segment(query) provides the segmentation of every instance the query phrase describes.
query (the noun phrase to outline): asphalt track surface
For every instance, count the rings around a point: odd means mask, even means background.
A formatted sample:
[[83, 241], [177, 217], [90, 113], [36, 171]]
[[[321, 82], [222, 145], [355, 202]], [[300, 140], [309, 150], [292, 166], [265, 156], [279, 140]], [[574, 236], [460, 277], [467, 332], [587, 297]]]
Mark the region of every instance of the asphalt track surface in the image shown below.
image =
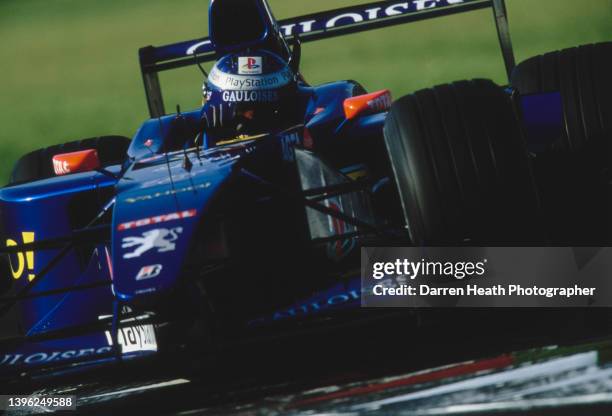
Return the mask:
[[[612, 341], [606, 324], [594, 328], [566, 319], [567, 314], [555, 319], [556, 325], [525, 323], [527, 316], [524, 312], [515, 321], [517, 325], [482, 328], [472, 319], [469, 325], [435, 326], [417, 330], [400, 326], [397, 322], [365, 329], [355, 338], [340, 334], [248, 348], [238, 348], [217, 356], [199, 360], [187, 358], [169, 363], [156, 360], [125, 364], [88, 375], [62, 379], [33, 386], [31, 392], [38, 394], [69, 394], [78, 396], [78, 409], [67, 414], [107, 415], [113, 414], [214, 415], [372, 415], [539, 415], [612, 414]], [[47, 413], [46, 409], [37, 408], [8, 414]]]

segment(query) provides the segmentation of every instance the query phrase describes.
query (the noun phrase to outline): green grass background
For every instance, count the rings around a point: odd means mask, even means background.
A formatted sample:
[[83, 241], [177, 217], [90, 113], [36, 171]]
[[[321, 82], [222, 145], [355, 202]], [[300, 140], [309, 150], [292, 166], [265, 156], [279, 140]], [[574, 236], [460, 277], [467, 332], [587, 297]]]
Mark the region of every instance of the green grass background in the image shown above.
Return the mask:
[[[15, 160], [25, 152], [48, 145], [85, 137], [108, 134], [132, 135], [148, 115], [138, 66], [137, 49], [148, 44], [157, 45], [204, 36], [207, 32], [207, 0], [0, 0], [0, 153], [0, 183], [6, 178]], [[423, 87], [464, 78], [487, 77], [504, 84], [504, 70], [490, 9], [304, 45], [302, 71], [312, 84], [340, 79], [356, 79], [371, 90], [388, 87], [396, 97]], [[507, 0], [511, 29], [517, 60], [548, 51], [585, 43], [612, 40], [612, 0]], [[190, 67], [161, 75], [167, 110], [179, 103], [185, 109], [194, 108], [199, 104], [202, 78], [196, 67]], [[269, 0], [278, 19], [358, 3], [346, 0]]]

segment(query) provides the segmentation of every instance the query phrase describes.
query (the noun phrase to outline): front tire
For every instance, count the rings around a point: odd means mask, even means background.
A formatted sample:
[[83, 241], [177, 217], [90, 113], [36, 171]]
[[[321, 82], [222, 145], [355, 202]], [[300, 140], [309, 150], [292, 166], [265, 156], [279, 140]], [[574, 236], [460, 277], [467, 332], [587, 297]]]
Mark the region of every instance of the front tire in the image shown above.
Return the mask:
[[411, 240], [416, 244], [500, 244], [544, 241], [538, 225], [538, 198], [522, 133], [509, 96], [490, 80], [471, 80], [433, 87], [403, 97], [393, 104], [384, 127], [384, 137], [400, 197], [406, 223]]

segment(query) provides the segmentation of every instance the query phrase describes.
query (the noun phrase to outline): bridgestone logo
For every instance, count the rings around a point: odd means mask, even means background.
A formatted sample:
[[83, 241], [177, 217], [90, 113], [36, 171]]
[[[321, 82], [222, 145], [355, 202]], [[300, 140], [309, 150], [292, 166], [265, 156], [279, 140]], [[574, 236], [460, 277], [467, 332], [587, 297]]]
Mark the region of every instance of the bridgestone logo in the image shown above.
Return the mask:
[[196, 209], [191, 209], [183, 211], [164, 214], [155, 216], [122, 223], [118, 225], [117, 230], [120, 231], [146, 226], [154, 224], [158, 224], [170, 221], [194, 217], [198, 214]]

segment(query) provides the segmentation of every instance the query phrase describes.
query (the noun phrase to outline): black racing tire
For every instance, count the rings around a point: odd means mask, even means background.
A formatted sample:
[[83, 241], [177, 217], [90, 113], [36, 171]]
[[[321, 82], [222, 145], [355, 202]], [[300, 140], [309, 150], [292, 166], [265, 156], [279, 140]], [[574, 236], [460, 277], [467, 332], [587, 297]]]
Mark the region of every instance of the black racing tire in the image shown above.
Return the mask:
[[15, 164], [9, 179], [9, 185], [14, 185], [26, 183], [49, 178], [55, 176], [53, 169], [52, 160], [53, 156], [58, 154], [90, 149], [94, 149], [98, 151], [98, 156], [103, 167], [120, 164], [126, 159], [127, 151], [130, 143], [130, 139], [123, 136], [100, 136], [100, 137], [88, 138], [69, 142], [40, 149], [33, 151], [21, 157]]
[[529, 58], [516, 66], [511, 75], [511, 85], [522, 95], [559, 91], [562, 97], [564, 113], [564, 134], [554, 146], [556, 150], [580, 150], [589, 142], [599, 142], [606, 146], [612, 137], [612, 41], [586, 45], [560, 50]]
[[609, 184], [612, 172], [612, 42], [604, 42], [560, 50], [529, 58], [521, 63], [512, 71], [511, 84], [521, 95], [559, 91], [562, 99], [564, 118], [563, 133], [547, 152], [538, 154], [534, 166], [538, 180], [544, 212], [548, 222], [552, 240], [558, 244], [589, 245], [608, 245], [612, 234], [612, 219], [610, 215], [611, 197]]
[[490, 80], [472, 80], [437, 86], [402, 97], [392, 105], [384, 129], [384, 137], [400, 198], [409, 235], [414, 244], [508, 244], [544, 241], [538, 222], [539, 212], [539, 201], [523, 136], [510, 97]]

